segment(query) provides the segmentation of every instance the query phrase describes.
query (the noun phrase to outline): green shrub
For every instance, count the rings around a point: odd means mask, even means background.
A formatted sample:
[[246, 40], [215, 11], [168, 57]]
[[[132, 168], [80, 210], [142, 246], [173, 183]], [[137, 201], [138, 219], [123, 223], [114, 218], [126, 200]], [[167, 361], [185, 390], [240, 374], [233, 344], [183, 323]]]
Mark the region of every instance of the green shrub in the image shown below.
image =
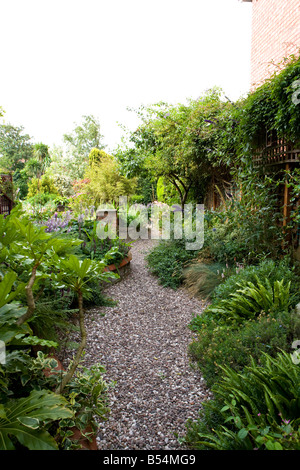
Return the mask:
[[188, 430], [185, 441], [191, 448], [199, 450], [211, 449], [222, 450], [252, 450], [256, 449], [265, 450], [300, 450], [300, 405], [299, 398], [300, 370], [299, 366], [293, 363], [290, 354], [283, 352], [273, 358], [268, 355], [263, 356], [259, 365], [251, 358], [251, 364], [244, 369], [242, 373], [238, 373], [227, 366], [222, 367], [222, 378], [212, 388], [214, 399], [203, 404], [203, 409], [200, 413], [200, 419], [196, 422], [187, 424]]
[[[105, 420], [110, 410], [108, 406], [108, 389], [111, 384], [105, 382], [103, 375], [106, 371], [104, 367], [100, 364], [95, 364], [89, 369], [85, 367], [79, 368], [73, 378], [65, 387], [64, 395], [69, 399], [74, 416], [60, 421], [56, 431], [58, 438], [60, 449], [65, 450], [71, 450], [79, 447], [77, 443], [72, 439], [73, 433], [72, 428], [75, 427], [81, 431], [82, 435], [89, 439], [94, 435], [98, 428], [97, 419]], [[56, 376], [59, 380], [59, 376], [56, 373]]]
[[228, 298], [220, 300], [207, 307], [206, 311], [214, 315], [222, 321], [227, 322], [235, 321], [239, 323], [257, 316], [262, 312], [270, 312], [274, 313], [288, 310], [290, 306], [290, 282], [285, 284], [283, 279], [280, 281], [276, 280], [273, 285], [266, 279], [263, 285], [257, 277], [257, 285], [248, 282], [246, 286], [239, 286], [236, 292], [230, 294]]
[[28, 198], [30, 198], [34, 196], [42, 193], [43, 194], [53, 194], [58, 195], [58, 191], [54, 183], [54, 180], [50, 177], [46, 175], [43, 175], [40, 179], [36, 178], [32, 178], [28, 186]]
[[73, 414], [68, 402], [65, 398], [55, 393], [48, 390], [32, 390], [29, 396], [10, 400], [3, 405], [0, 405], [1, 410], [0, 425], [0, 450], [15, 450], [20, 444], [23, 449], [34, 450], [59, 450], [55, 440], [48, 430], [52, 422], [66, 418], [71, 418]]
[[229, 263], [233, 265], [235, 260], [243, 263], [245, 259], [248, 260], [249, 250], [248, 240], [246, 239], [242, 229], [235, 227], [234, 229], [230, 226], [223, 224], [213, 228], [213, 230], [207, 231], [205, 235], [205, 247], [207, 247], [214, 261], [218, 263]]
[[150, 251], [146, 258], [150, 271], [157, 276], [161, 284], [165, 287], [170, 287], [174, 289], [178, 288], [183, 283], [183, 269], [197, 256], [197, 252], [192, 250], [186, 250], [185, 245], [185, 239], [180, 240], [162, 241]]
[[241, 286], [246, 286], [248, 282], [252, 282], [256, 286], [258, 278], [261, 284], [266, 285], [266, 279], [272, 284], [276, 281], [284, 279], [286, 283], [291, 282], [290, 291], [291, 299], [290, 297], [291, 306], [294, 307], [300, 300], [300, 279], [298, 274], [295, 270], [295, 267], [290, 267], [288, 262], [285, 260], [278, 262], [273, 261], [275, 260], [265, 260], [254, 266], [247, 266], [242, 269], [237, 268], [238, 273], [233, 274], [222, 283], [216, 287], [212, 295], [213, 302], [228, 298], [233, 293]]
[[40, 192], [42, 193], [38, 193], [33, 196], [28, 198], [27, 201], [27, 202], [33, 206], [38, 205], [44, 206], [45, 205], [48, 203], [53, 202], [53, 204], [56, 200], [57, 196], [57, 194], [47, 193]]
[[275, 355], [281, 350], [288, 351], [293, 341], [300, 337], [300, 320], [299, 315], [293, 311], [291, 312], [282, 312], [276, 315], [263, 313], [258, 318], [244, 322], [242, 328], [236, 324], [230, 325], [219, 325], [217, 321], [210, 317], [196, 316], [189, 326], [197, 335], [189, 346], [189, 353], [192, 359], [200, 369], [209, 387], [218, 380], [223, 373], [219, 366], [229, 365], [234, 370], [241, 371], [245, 366], [249, 365], [251, 356], [259, 362], [263, 352], [267, 353], [271, 356]]

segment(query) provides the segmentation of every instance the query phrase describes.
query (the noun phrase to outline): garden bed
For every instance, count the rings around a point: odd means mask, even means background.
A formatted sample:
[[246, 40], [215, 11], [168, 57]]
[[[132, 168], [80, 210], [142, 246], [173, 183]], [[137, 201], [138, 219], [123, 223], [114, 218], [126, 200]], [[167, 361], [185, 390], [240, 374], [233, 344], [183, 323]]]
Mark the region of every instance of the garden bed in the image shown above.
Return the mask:
[[[73, 441], [77, 441], [80, 446], [79, 450], [98, 450], [96, 438], [96, 434], [92, 432], [92, 428], [89, 424], [83, 433], [80, 429], [75, 426], [69, 429], [74, 434], [69, 438]], [[58, 373], [60, 371], [65, 371], [61, 361], [54, 355], [49, 356], [54, 359], [57, 363], [57, 368], [56, 366], [54, 370]], [[44, 369], [44, 373], [46, 377], [56, 372], [54, 372], [49, 369]]]

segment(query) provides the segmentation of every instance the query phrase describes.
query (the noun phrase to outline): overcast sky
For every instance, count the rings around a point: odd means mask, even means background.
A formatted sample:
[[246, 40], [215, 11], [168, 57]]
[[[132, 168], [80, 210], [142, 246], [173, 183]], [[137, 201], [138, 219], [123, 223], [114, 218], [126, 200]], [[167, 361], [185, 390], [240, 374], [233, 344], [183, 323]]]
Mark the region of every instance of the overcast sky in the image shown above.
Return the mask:
[[22, 125], [35, 142], [42, 142], [50, 146], [61, 143], [63, 134], [74, 128], [74, 122], [79, 123], [83, 115], [92, 114], [99, 119], [107, 150], [113, 151], [119, 142], [122, 134], [117, 122], [132, 128], [136, 125], [135, 116], [125, 108], [152, 104], [162, 100], [171, 103], [183, 103], [188, 98], [196, 98], [211, 86], [220, 86], [231, 100], [235, 100], [248, 92], [250, 85], [251, 3], [242, 3], [238, 0], [74, 0], [0, 0], [0, 43], [1, 47], [0, 72], [0, 104], [6, 111], [5, 122], [18, 126]]

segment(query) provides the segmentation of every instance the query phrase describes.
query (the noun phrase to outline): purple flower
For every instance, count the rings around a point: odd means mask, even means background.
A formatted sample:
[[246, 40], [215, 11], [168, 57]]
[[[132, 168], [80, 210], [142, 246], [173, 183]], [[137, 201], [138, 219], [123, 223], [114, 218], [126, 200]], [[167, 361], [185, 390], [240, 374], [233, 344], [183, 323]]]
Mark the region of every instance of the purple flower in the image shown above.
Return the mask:
[[78, 224], [79, 224], [83, 223], [84, 219], [84, 215], [82, 214], [81, 213], [78, 217]]
[[48, 221], [47, 221], [42, 224], [46, 226], [45, 232], [57, 232], [62, 229], [68, 226], [71, 219], [71, 213], [67, 212], [64, 219], [60, 218], [56, 212]]

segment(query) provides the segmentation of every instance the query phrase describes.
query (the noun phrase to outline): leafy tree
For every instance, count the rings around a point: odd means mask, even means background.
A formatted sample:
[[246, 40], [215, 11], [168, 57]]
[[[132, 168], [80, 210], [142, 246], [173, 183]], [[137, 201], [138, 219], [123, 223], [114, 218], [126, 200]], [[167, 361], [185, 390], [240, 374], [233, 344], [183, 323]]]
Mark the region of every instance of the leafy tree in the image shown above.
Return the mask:
[[100, 124], [94, 116], [83, 116], [83, 122], [79, 125], [76, 124], [74, 130], [68, 134], [64, 134], [63, 139], [65, 145], [60, 146], [54, 145], [49, 151], [51, 161], [46, 170], [45, 173], [55, 179], [59, 190], [62, 195], [68, 197], [74, 194], [72, 186], [72, 181], [83, 179], [85, 171], [89, 163], [89, 156], [92, 150], [98, 152], [104, 147], [101, 142], [103, 137], [100, 132]]
[[75, 126], [74, 130], [70, 133], [64, 134], [63, 138], [65, 143], [71, 147], [73, 155], [77, 157], [81, 157], [82, 159], [87, 160], [91, 150], [94, 148], [102, 149], [104, 147], [101, 142], [103, 137], [100, 132], [100, 124], [94, 116], [90, 115], [84, 115], [83, 119], [81, 124]]
[[85, 174], [85, 178], [89, 181], [86, 186], [85, 191], [88, 196], [97, 204], [101, 202], [118, 202], [119, 196], [129, 196], [135, 193], [136, 185], [136, 179], [133, 178], [129, 179], [121, 175], [116, 159], [112, 156], [102, 151], [101, 159], [97, 161], [93, 161], [89, 166]]
[[49, 151], [51, 157], [51, 161], [49, 165], [46, 170], [45, 174], [55, 180], [55, 183], [61, 195], [67, 197], [72, 196], [74, 192], [72, 186], [72, 182], [83, 177], [86, 167], [86, 163], [78, 159], [74, 158], [69, 148], [65, 149], [61, 146], [54, 145]]
[[34, 145], [34, 149], [33, 154], [34, 152], [34, 158], [41, 164], [42, 174], [45, 173], [46, 168], [48, 167], [51, 161], [51, 159], [48, 146], [40, 142]]
[[43, 170], [42, 163], [36, 158], [31, 158], [31, 159], [27, 161], [23, 169], [23, 170], [20, 171], [20, 175], [26, 179], [39, 178], [41, 177], [42, 173], [42, 168]]
[[29, 185], [28, 192], [28, 196], [29, 198], [34, 196], [40, 193], [45, 194], [45, 193], [50, 194], [58, 194], [58, 191], [54, 183], [54, 180], [48, 176], [47, 175], [43, 175], [40, 179], [36, 178], [32, 178], [32, 179]]
[[23, 169], [25, 164], [33, 155], [33, 145], [31, 142], [31, 137], [27, 134], [23, 134], [24, 128], [22, 127], [15, 127], [10, 124], [4, 124], [0, 126], [0, 155], [1, 167], [5, 168], [12, 171]]
[[130, 135], [128, 147], [123, 153], [119, 150], [117, 156], [125, 171], [132, 172], [142, 167], [151, 175], [157, 179], [162, 177], [176, 189], [182, 206], [186, 203], [192, 189], [198, 188], [202, 182], [206, 182], [214, 176], [221, 181], [229, 175], [228, 164], [229, 155], [234, 155], [234, 147], [231, 136], [234, 126], [234, 117], [231, 103], [221, 100], [221, 90], [212, 89], [197, 100], [190, 100], [188, 104], [169, 105], [165, 103], [159, 103], [148, 108], [144, 107], [137, 111], [142, 122], [138, 129]]
[[120, 173], [127, 178], [136, 178], [137, 183], [136, 192], [137, 194], [132, 197], [139, 203], [147, 204], [152, 202], [157, 199], [156, 187], [157, 185], [157, 177], [149, 172], [144, 163], [144, 155], [135, 148], [129, 147], [125, 144], [125, 147], [119, 146], [116, 151], [115, 156], [118, 163]]

